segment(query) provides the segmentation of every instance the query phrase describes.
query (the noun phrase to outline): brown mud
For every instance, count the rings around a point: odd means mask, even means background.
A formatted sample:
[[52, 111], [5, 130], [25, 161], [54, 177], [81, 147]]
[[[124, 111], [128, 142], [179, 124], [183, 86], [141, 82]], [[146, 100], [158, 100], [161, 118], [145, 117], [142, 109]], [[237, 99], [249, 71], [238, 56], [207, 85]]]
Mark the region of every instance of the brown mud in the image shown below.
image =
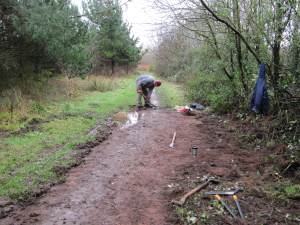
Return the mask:
[[[38, 199], [31, 205], [16, 210], [4, 219], [0, 220], [0, 224], [10, 224], [14, 225], [27, 224], [57, 224], [126, 225], [151, 225], [188, 224], [187, 220], [175, 214], [175, 207], [170, 204], [171, 200], [179, 198], [196, 185], [202, 183], [202, 178], [206, 176], [218, 177], [221, 182], [217, 185], [211, 185], [204, 190], [232, 188], [237, 186], [242, 187], [246, 190], [239, 194], [241, 206], [247, 219], [243, 222], [234, 220], [224, 211], [212, 204], [212, 200], [202, 195], [203, 191], [189, 199], [186, 205], [186, 210], [196, 210], [194, 217], [198, 220], [197, 224], [299, 224], [287, 216], [299, 211], [299, 202], [293, 202], [287, 207], [269, 201], [260, 189], [264, 181], [270, 175], [261, 173], [262, 160], [265, 156], [263, 152], [238, 144], [232, 134], [224, 129], [219, 117], [205, 113], [201, 113], [196, 117], [182, 115], [172, 110], [160, 109], [156, 110], [145, 110], [132, 114], [134, 119], [129, 123], [121, 128], [116, 128], [113, 132], [103, 143], [91, 144], [91, 150], [81, 165], [70, 170], [65, 183], [54, 186], [48, 193]], [[192, 145], [197, 145], [199, 150], [196, 158], [192, 155], [190, 149]], [[175, 149], [169, 148], [174, 131], [176, 131]], [[119, 114], [120, 121], [124, 121], [124, 115]]]

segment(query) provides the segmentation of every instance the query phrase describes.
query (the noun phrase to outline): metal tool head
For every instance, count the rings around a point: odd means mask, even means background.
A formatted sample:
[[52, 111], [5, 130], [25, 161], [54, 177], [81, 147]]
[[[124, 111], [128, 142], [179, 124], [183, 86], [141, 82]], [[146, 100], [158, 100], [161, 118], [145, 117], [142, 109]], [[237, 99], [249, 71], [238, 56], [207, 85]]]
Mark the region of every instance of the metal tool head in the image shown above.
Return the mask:
[[239, 192], [243, 191], [243, 189], [239, 188], [237, 188], [237, 189], [225, 191], [210, 191], [205, 193], [205, 195], [227, 195], [229, 196], [237, 194]]
[[158, 106], [151, 104], [150, 103], [151, 109], [155, 110], [158, 109]]

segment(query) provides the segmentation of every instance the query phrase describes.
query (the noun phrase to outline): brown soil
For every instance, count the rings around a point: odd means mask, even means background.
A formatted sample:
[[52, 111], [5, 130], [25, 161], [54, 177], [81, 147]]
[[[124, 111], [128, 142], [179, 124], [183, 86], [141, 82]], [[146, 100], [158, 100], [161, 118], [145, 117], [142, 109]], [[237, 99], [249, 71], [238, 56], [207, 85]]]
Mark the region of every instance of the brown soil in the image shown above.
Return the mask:
[[[191, 116], [185, 116], [171, 110], [160, 109], [143, 111], [139, 112], [139, 121], [136, 125], [116, 128], [108, 139], [94, 148], [81, 165], [70, 170], [66, 182], [54, 187], [45, 195], [36, 200], [34, 204], [14, 211], [10, 216], [0, 220], [0, 224], [10, 224], [14, 225], [27, 224], [52, 224], [131, 225], [149, 225], [185, 224], [184, 219], [175, 214], [174, 208], [170, 203], [172, 199], [178, 199], [186, 192], [201, 182], [203, 176], [217, 176], [221, 182], [217, 185], [211, 185], [205, 190], [229, 188], [236, 186], [244, 187], [245, 191], [239, 194], [242, 208], [247, 216], [245, 224], [298, 224], [288, 219], [287, 214], [295, 214], [299, 208], [299, 202], [294, 202], [285, 208], [267, 200], [265, 195], [259, 189], [268, 173], [263, 176], [259, 173], [264, 155], [262, 151], [256, 151], [247, 147], [238, 145], [230, 132], [226, 131], [222, 126], [223, 122], [217, 116], [201, 113], [198, 118]], [[203, 222], [211, 221], [206, 224], [239, 224], [225, 212], [220, 213], [211, 204], [211, 199], [202, 197], [202, 191], [187, 202], [186, 210], [195, 209], [196, 204], [197, 219], [205, 211], [211, 216]], [[190, 151], [191, 145], [199, 146], [199, 154], [194, 158]], [[175, 130], [177, 134], [174, 149], [168, 148]]]
[[138, 70], [145, 71], [149, 71], [150, 66], [151, 65], [146, 63], [142, 63], [138, 65]]

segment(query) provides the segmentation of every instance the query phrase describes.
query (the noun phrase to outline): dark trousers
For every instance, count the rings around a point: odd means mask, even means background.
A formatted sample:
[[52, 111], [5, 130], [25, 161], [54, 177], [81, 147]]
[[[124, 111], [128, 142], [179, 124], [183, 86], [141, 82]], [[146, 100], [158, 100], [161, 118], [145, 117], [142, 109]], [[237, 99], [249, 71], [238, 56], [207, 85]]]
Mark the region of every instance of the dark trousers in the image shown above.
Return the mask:
[[142, 92], [144, 94], [139, 94], [138, 92], [137, 104], [138, 106], [142, 106], [142, 96], [144, 99], [144, 103], [146, 104], [150, 103], [149, 99], [145, 98], [146, 97], [151, 97], [147, 95], [149, 95], [149, 92], [147, 88], [144, 89], [143, 87]]

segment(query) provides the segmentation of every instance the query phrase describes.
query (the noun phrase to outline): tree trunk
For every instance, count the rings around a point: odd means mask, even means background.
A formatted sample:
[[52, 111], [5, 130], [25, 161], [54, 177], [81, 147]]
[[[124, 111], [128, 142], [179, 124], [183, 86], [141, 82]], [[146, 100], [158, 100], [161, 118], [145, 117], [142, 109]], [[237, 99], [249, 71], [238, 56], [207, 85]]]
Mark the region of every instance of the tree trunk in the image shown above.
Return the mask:
[[111, 61], [111, 75], [113, 76], [115, 72], [115, 61], [113, 58]]
[[241, 41], [245, 44], [246, 48], [248, 49], [255, 58], [258, 64], [262, 63], [261, 62], [261, 60], [254, 50], [252, 48], [245, 38], [236, 28], [226, 21], [218, 16], [205, 2], [204, 0], [200, 0], [201, 3], [204, 8], [219, 22], [224, 24], [225, 25], [236, 34], [240, 37]]
[[[243, 56], [242, 54], [241, 39], [239, 34], [235, 33], [235, 41], [237, 53], [237, 60], [240, 72], [240, 79], [243, 86], [244, 91], [247, 97], [248, 91], [248, 87], [243, 66]], [[234, 0], [233, 15], [235, 23], [237, 27], [238, 32], [241, 33], [240, 16], [240, 12], [239, 5], [237, 0]]]
[[291, 51], [292, 55], [292, 59], [291, 66], [292, 72], [299, 76], [299, 72], [298, 70], [299, 66], [300, 50], [300, 33], [299, 28], [300, 18], [295, 16], [294, 21], [294, 27], [292, 41]]
[[272, 71], [272, 83], [274, 90], [274, 91], [278, 91], [278, 83], [280, 71], [280, 43], [279, 41], [275, 41], [274, 44], [272, 51], [272, 66], [273, 64]]
[[234, 65], [233, 50], [230, 50], [230, 62], [231, 72], [233, 75], [235, 71], [234, 66]]
[[274, 22], [275, 28], [274, 33], [274, 39], [272, 47], [272, 74], [271, 79], [272, 85], [274, 90], [275, 98], [278, 99], [278, 90], [280, 71], [280, 54], [282, 38], [283, 33], [287, 22], [284, 22], [285, 12], [280, 1], [277, 1], [275, 5], [275, 13]]
[[275, 101], [275, 107], [279, 109], [280, 100], [280, 96], [279, 83], [281, 64], [280, 66], [281, 60], [280, 53], [281, 49], [281, 45], [284, 31], [290, 20], [291, 12], [291, 8], [287, 8], [282, 2], [278, 1], [276, 1], [275, 5], [274, 28], [275, 26], [274, 33], [274, 39], [272, 47], [272, 73], [271, 80], [274, 91]]
[[[209, 28], [210, 32], [211, 33], [214, 45], [213, 48], [217, 57], [220, 61], [225, 61], [222, 58], [221, 54], [220, 54], [218, 45], [216, 37], [214, 32], [211, 26], [211, 25], [207, 19], [206, 22]], [[225, 74], [231, 82], [232, 80], [233, 82], [233, 77], [228, 71], [225, 66], [222, 66], [222, 68]]]

